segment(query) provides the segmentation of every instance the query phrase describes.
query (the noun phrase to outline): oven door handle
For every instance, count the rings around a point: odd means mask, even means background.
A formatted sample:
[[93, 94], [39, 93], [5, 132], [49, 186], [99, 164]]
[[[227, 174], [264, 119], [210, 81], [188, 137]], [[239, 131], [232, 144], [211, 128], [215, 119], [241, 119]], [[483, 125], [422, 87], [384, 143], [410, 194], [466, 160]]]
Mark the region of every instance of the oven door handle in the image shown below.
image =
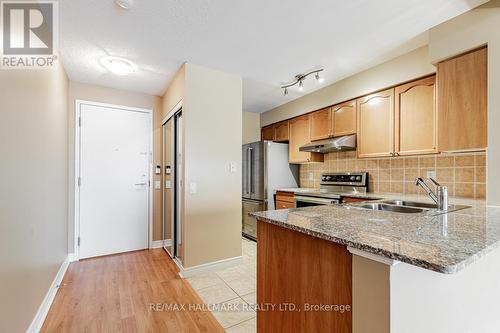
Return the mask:
[[300, 196], [295, 196], [294, 199], [295, 203], [300, 202], [298, 201], [302, 202], [315, 203], [328, 205], [329, 204], [338, 204], [340, 201], [337, 199], [314, 198], [313, 197], [301, 196]]

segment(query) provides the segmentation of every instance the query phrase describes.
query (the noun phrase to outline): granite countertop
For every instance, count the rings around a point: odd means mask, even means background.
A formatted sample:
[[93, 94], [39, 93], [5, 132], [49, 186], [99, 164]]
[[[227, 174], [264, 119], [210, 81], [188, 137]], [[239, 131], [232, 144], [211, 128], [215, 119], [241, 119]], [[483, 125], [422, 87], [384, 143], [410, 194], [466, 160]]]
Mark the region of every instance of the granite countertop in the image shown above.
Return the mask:
[[[500, 246], [500, 207], [486, 207], [484, 200], [465, 200], [450, 198], [450, 204], [462, 204], [471, 206], [470, 208], [435, 216], [424, 214], [407, 214], [354, 208], [347, 205], [333, 205], [259, 212], [251, 214], [261, 221], [270, 223], [310, 235], [392, 259], [442, 273], [455, 273]], [[361, 196], [376, 199], [399, 199], [411, 201], [430, 202], [428, 196], [368, 193]]]

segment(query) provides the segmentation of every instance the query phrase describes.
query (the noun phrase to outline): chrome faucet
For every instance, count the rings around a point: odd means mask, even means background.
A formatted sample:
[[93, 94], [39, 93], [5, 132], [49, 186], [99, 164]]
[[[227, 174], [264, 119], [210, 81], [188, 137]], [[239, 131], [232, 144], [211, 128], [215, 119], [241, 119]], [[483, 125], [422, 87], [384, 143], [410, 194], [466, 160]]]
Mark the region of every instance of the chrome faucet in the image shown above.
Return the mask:
[[422, 178], [416, 178], [415, 185], [417, 186], [421, 186], [424, 190], [429, 196], [437, 205], [438, 211], [448, 211], [448, 191], [446, 186], [441, 186], [437, 181], [432, 178], [429, 179], [436, 185], [436, 193], [433, 192]]

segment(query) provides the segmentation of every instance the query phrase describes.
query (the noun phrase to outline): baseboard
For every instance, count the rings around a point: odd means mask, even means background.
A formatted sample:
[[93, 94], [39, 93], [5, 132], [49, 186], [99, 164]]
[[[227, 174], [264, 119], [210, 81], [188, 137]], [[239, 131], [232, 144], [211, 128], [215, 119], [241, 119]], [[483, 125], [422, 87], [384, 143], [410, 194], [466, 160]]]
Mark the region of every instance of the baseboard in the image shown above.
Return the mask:
[[159, 248], [161, 248], [165, 246], [169, 246], [173, 243], [172, 242], [171, 240], [167, 240], [163, 241], [161, 240], [151, 241], [150, 249]]
[[50, 308], [54, 299], [58, 289], [63, 279], [70, 262], [74, 258], [74, 254], [69, 254], [61, 265], [52, 283], [41, 304], [32, 322], [27, 331], [27, 333], [36, 333], [40, 331]]
[[178, 275], [182, 278], [187, 278], [206, 273], [227, 268], [234, 266], [238, 264], [242, 261], [242, 255], [237, 257], [229, 258], [205, 264], [194, 266], [188, 268], [184, 268], [181, 263], [176, 260], [174, 260], [179, 267], [180, 270]]
[[69, 263], [74, 262], [79, 260], [75, 253], [71, 253], [69, 254], [68, 255], [68, 259]]

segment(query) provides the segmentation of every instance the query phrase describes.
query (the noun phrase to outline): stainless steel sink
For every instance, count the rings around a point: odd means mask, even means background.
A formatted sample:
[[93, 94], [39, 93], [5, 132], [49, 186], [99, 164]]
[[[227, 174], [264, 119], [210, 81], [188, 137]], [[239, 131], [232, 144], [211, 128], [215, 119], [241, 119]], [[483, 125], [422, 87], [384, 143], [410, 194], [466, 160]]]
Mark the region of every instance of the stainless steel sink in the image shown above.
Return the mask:
[[415, 207], [429, 209], [437, 209], [437, 204], [431, 203], [414, 202], [410, 201], [396, 200], [385, 200], [387, 201], [383, 201], [383, 203], [393, 205], [409, 207]]
[[383, 211], [387, 211], [399, 213], [422, 213], [426, 211], [428, 209], [419, 208], [415, 207], [411, 207], [399, 205], [394, 205], [383, 203], [366, 203], [362, 204], [354, 204], [349, 206], [364, 209]]
[[437, 209], [437, 205], [432, 203], [414, 202], [410, 201], [398, 200], [386, 200], [378, 202], [371, 202], [357, 203], [347, 204], [347, 206], [355, 208], [372, 210], [381, 211], [386, 211], [390, 212], [410, 214], [425, 213], [430, 216], [434, 216], [448, 213], [466, 208], [470, 208], [470, 206], [460, 205], [449, 205], [447, 211], [441, 211]]

